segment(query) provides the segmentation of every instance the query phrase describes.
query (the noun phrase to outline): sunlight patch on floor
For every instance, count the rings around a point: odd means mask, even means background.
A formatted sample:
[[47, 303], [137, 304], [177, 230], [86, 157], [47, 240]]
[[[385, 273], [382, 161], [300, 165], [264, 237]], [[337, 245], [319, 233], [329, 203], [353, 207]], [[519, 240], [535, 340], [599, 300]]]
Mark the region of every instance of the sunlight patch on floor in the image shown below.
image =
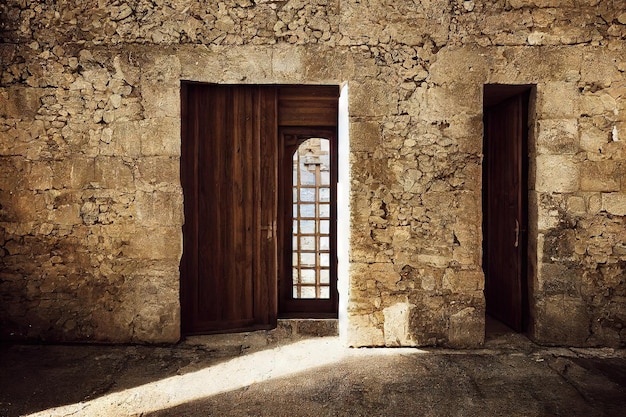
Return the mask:
[[174, 407], [186, 403], [248, 386], [252, 384], [287, 376], [319, 367], [335, 364], [348, 357], [358, 357], [362, 356], [425, 353], [417, 349], [351, 349], [342, 345], [338, 337], [327, 337], [300, 341], [295, 343], [249, 354], [197, 371], [164, 379], [110, 394], [88, 401], [53, 408], [28, 415], [32, 417], [91, 416], [123, 416], [138, 415]]

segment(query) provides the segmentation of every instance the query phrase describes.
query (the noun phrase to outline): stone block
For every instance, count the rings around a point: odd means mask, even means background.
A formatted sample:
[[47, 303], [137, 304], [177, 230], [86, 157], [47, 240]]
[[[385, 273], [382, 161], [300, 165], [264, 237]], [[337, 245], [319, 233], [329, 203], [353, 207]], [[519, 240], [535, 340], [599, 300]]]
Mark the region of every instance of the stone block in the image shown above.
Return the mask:
[[139, 175], [136, 179], [137, 188], [147, 191], [155, 190], [172, 192], [176, 191], [180, 191], [180, 162], [177, 158], [169, 157], [144, 157], [136, 161]]
[[589, 213], [594, 214], [595, 214], [599, 213], [602, 209], [602, 194], [598, 193], [593, 193], [595, 194], [591, 194], [588, 198], [588, 209]]
[[558, 155], [537, 155], [536, 160], [536, 182], [535, 189], [540, 192], [574, 192], [579, 190], [580, 186], [580, 178], [579, 167], [575, 160], [570, 156]]
[[0, 219], [4, 222], [10, 222], [25, 223], [37, 221], [41, 221], [41, 217], [46, 211], [47, 204], [45, 195], [35, 193], [31, 191], [0, 191], [0, 203], [2, 207], [0, 210]]
[[[233, 47], [229, 46], [212, 46], [208, 48], [204, 46], [198, 46], [182, 47], [178, 56], [180, 60], [180, 67], [181, 73], [180, 78], [195, 81], [221, 83], [257, 83], [262, 84], [274, 79], [272, 75], [273, 69], [272, 50], [268, 48], [260, 48], [254, 45]], [[291, 80], [284, 77], [281, 82], [296, 82], [302, 77], [302, 73], [290, 73]], [[288, 67], [282, 69], [289, 71]]]
[[[302, 59], [302, 64], [305, 69], [302, 73], [305, 74], [307, 79], [321, 80], [326, 83], [334, 84], [338, 84], [343, 80], [351, 80], [355, 79], [354, 72], [363, 70], [366, 73], [360, 73], [365, 77], [369, 72], [371, 76], [377, 76], [377, 69], [370, 65], [366, 67], [360, 66], [356, 62], [358, 58], [345, 49], [336, 48], [331, 50], [321, 47], [310, 47], [304, 48]], [[285, 67], [281, 66], [278, 71], [293, 79], [299, 72], [295, 69], [289, 68], [291, 72], [287, 73]]]
[[444, 129], [444, 134], [449, 137], [458, 139], [459, 151], [468, 154], [481, 154], [483, 145], [483, 128], [482, 117], [479, 115], [463, 114], [459, 114], [449, 121], [450, 125]]
[[548, 119], [538, 121], [537, 150], [538, 154], [575, 154], [578, 150], [578, 123], [576, 119]]
[[112, 143], [114, 147], [113, 155], [118, 156], [138, 157], [141, 152], [141, 138], [140, 123], [137, 121], [126, 121], [124, 122], [116, 122], [112, 124]]
[[73, 156], [61, 161], [53, 161], [52, 166], [53, 175], [52, 178], [53, 188], [58, 189], [81, 189], [95, 181], [95, 159], [78, 156]]
[[567, 208], [568, 212], [579, 215], [586, 213], [586, 203], [584, 197], [578, 196], [571, 196], [567, 198]]
[[144, 227], [139, 228], [135, 233], [130, 233], [123, 239], [129, 243], [123, 250], [123, 254], [130, 258], [146, 260], [162, 260], [179, 261], [182, 254], [182, 232], [180, 226], [176, 227], [154, 227], [156, 228]]
[[533, 337], [536, 342], [553, 345], [570, 346], [585, 346], [589, 335], [590, 321], [584, 301], [576, 297], [569, 297], [561, 295], [557, 295], [542, 298], [537, 304]]
[[392, 263], [353, 263], [351, 266], [351, 279], [350, 286], [352, 287], [361, 286], [365, 281], [370, 281], [376, 284], [371, 290], [371, 296], [374, 298], [379, 296], [379, 287], [390, 289], [394, 289], [396, 284], [400, 279], [399, 273], [395, 271]]
[[[290, 82], [295, 83], [301, 82], [307, 71], [308, 66], [305, 67], [306, 56], [305, 49], [292, 46], [293, 45], [282, 45], [282, 47], [277, 47], [272, 56], [271, 61], [273, 74], [280, 79], [290, 80]], [[323, 68], [325, 63], [325, 59], [321, 58], [318, 55], [315, 63]]]
[[371, 315], [362, 315], [350, 314], [348, 318], [348, 326], [346, 344], [351, 347], [367, 347], [384, 346], [385, 343], [383, 330], [374, 323]]
[[177, 270], [165, 271], [156, 270], [143, 272], [139, 275], [133, 276], [126, 285], [130, 286], [125, 295], [124, 304], [131, 314], [133, 332], [132, 337], [134, 341], [151, 340], [155, 343], [176, 343], [180, 338], [180, 311], [178, 287], [179, 278]]
[[48, 216], [47, 220], [52, 223], [69, 226], [77, 225], [82, 223], [80, 215], [80, 204], [68, 204], [57, 207], [48, 212]]
[[537, 101], [536, 105], [537, 115], [539, 119], [546, 119], [550, 118], [563, 119], [570, 119], [578, 117], [579, 113], [578, 109], [579, 93], [576, 84], [564, 82], [548, 82], [550, 83], [540, 84], [537, 87]]
[[450, 315], [448, 334], [448, 345], [457, 348], [475, 348], [484, 344], [485, 326], [485, 316], [484, 311], [471, 307], [466, 307], [459, 311]]
[[416, 109], [407, 109], [419, 114], [421, 119], [431, 123], [440, 123], [447, 124], [450, 120], [454, 120], [459, 114], [469, 117], [473, 117], [482, 113], [482, 89], [480, 85], [470, 84], [453, 83], [448, 85], [428, 88], [421, 94], [411, 97], [412, 101], [417, 101], [412, 104]]
[[155, 192], [137, 192], [135, 202], [137, 220], [144, 226], [181, 226], [183, 223], [183, 202], [181, 193]]
[[102, 188], [133, 190], [135, 186], [134, 182], [133, 169], [130, 165], [121, 158], [113, 157], [97, 157], [95, 160], [95, 180]]
[[602, 210], [614, 215], [626, 216], [626, 193], [621, 192], [617, 193], [602, 193]]
[[442, 286], [443, 290], [449, 290], [453, 293], [469, 293], [483, 290], [484, 286], [484, 274], [482, 271], [458, 270], [447, 268], [443, 277]]
[[389, 84], [382, 81], [371, 80], [360, 83], [355, 82], [350, 85], [349, 103], [350, 115], [353, 117], [379, 117], [397, 114], [398, 95], [394, 90], [389, 88]]
[[41, 105], [41, 98], [47, 90], [34, 88], [13, 87], [11, 88], [0, 88], [0, 118], [13, 119], [33, 119]]
[[30, 169], [26, 178], [27, 183], [26, 187], [31, 190], [36, 190], [40, 191], [44, 190], [48, 190], [52, 188], [52, 184], [53, 172], [49, 162], [35, 162], [30, 164]]
[[538, 253], [539, 257], [545, 262], [574, 261], [576, 258], [575, 252], [576, 238], [576, 234], [573, 229], [561, 228], [553, 228], [546, 231], [543, 235], [543, 252]]
[[617, 108], [615, 97], [614, 99], [610, 94], [600, 94], [582, 95], [579, 102], [580, 113], [586, 116], [591, 116], [613, 114], [613, 111]]
[[586, 52], [582, 55], [581, 70], [581, 81], [588, 83], [597, 83], [609, 85], [615, 81], [623, 80], [623, 75], [619, 69], [619, 63], [623, 61], [623, 55], [619, 51], [614, 52], [603, 49], [599, 49]]
[[583, 191], [596, 191], [603, 192], [620, 191], [621, 177], [622, 177], [617, 161], [606, 160], [602, 161], [585, 161], [581, 164], [580, 179], [580, 189]]
[[441, 85], [461, 80], [465, 83], [479, 85], [484, 84], [489, 72], [489, 64], [482, 49], [469, 46], [459, 48], [455, 47], [446, 47], [437, 53], [437, 60], [429, 67], [429, 81], [436, 84]]
[[147, 119], [140, 122], [141, 146], [141, 154], [144, 156], [165, 156], [180, 157], [181, 153], [180, 118], [166, 117], [154, 119]]
[[164, 117], [177, 118], [180, 114], [180, 90], [179, 86], [165, 88], [160, 84], [144, 83], [142, 86], [142, 105], [144, 110], [143, 115], [145, 118], [156, 119]]
[[385, 346], [391, 347], [398, 346], [415, 346], [415, 342], [413, 341], [410, 330], [410, 323], [411, 311], [415, 306], [409, 303], [403, 302], [399, 302], [383, 310], [384, 318], [384, 336]]
[[604, 147], [607, 143], [609, 139], [609, 136], [606, 130], [595, 125], [591, 119], [585, 119], [581, 122], [580, 145], [580, 149], [593, 153], [601, 153]]
[[338, 324], [338, 320], [334, 319], [305, 319], [301, 320], [293, 320], [295, 327], [294, 335], [303, 336], [311, 336], [318, 337], [337, 336], [339, 333]]
[[381, 145], [382, 139], [381, 125], [377, 122], [360, 122], [357, 121], [350, 123], [350, 146], [352, 152], [371, 152]]
[[561, 263], [542, 262], [539, 266], [537, 279], [538, 287], [534, 289], [539, 292], [544, 296], [553, 296], [564, 295], [570, 297], [581, 297], [581, 271], [577, 267]]

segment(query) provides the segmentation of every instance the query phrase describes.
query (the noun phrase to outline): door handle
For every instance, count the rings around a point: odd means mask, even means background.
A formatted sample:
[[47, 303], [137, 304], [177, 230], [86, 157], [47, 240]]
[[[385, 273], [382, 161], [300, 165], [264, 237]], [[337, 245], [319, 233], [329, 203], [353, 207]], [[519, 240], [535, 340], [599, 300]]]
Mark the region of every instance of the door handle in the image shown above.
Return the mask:
[[516, 249], [519, 245], [519, 233], [520, 229], [519, 226], [519, 222], [516, 218], [515, 223], [516, 223], [515, 228], [515, 241], [514, 246]]
[[261, 226], [261, 230], [263, 231], [266, 230], [267, 232], [267, 239], [269, 240], [273, 238], [275, 229], [276, 227], [276, 222], [275, 220], [270, 224], [265, 226]]

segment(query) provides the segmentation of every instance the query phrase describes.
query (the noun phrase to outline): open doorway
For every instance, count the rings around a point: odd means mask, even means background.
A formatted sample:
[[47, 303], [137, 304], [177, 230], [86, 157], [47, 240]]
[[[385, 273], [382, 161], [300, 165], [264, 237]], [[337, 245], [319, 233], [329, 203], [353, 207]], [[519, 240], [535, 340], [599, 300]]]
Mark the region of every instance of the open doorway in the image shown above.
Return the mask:
[[503, 331], [526, 332], [529, 320], [528, 259], [528, 175], [529, 102], [532, 85], [498, 85], [484, 85], [483, 121], [484, 125], [483, 147], [484, 151], [483, 174], [483, 265], [485, 276], [485, 291], [487, 320], [486, 333]]
[[[337, 177], [336, 161], [339, 85], [222, 85], [191, 82], [181, 82], [181, 180], [185, 202], [185, 222], [183, 228], [183, 254], [181, 262], [181, 331], [183, 335], [235, 332], [275, 328], [279, 312], [283, 318], [297, 318], [337, 317], [336, 252], [336, 208], [335, 201]], [[284, 180], [293, 178], [294, 150], [309, 139], [328, 140], [328, 151], [321, 149], [318, 153], [328, 152], [333, 169], [319, 174], [320, 178], [329, 175], [325, 183], [296, 184], [303, 201], [293, 199], [294, 182]], [[311, 192], [318, 194], [313, 214], [308, 212]], [[297, 217], [291, 215], [294, 205], [300, 204]], [[310, 163], [303, 170], [315, 169], [320, 164]], [[314, 231], [309, 233], [310, 224], [314, 224]], [[299, 241], [294, 252], [293, 241]], [[284, 297], [279, 301], [279, 288]], [[310, 297], [311, 288], [317, 294]]]
[[279, 182], [281, 192], [279, 196], [279, 228], [282, 232], [278, 245], [283, 249], [279, 254], [279, 317], [337, 318], [338, 308], [336, 240], [337, 218], [336, 190], [337, 180], [337, 145], [335, 128], [289, 127], [280, 129], [281, 163]]

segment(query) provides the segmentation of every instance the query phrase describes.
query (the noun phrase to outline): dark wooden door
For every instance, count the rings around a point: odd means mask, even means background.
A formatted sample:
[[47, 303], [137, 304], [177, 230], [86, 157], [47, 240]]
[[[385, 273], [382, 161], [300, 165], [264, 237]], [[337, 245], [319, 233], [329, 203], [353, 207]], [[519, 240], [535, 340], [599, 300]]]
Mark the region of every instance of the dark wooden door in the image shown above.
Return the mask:
[[526, 203], [527, 187], [526, 174], [527, 94], [518, 94], [490, 107], [485, 109], [485, 174], [484, 178], [485, 206], [484, 214], [485, 236], [485, 256], [484, 263], [486, 282], [485, 288], [487, 308], [488, 313], [517, 331], [523, 331], [525, 324], [526, 294]]
[[185, 223], [183, 229], [183, 258], [181, 264], [181, 309], [183, 334], [191, 334], [271, 328], [275, 326], [277, 306], [276, 245], [277, 179], [277, 111], [276, 88], [268, 86], [237, 86], [182, 83], [182, 135], [181, 176], [185, 201]]

